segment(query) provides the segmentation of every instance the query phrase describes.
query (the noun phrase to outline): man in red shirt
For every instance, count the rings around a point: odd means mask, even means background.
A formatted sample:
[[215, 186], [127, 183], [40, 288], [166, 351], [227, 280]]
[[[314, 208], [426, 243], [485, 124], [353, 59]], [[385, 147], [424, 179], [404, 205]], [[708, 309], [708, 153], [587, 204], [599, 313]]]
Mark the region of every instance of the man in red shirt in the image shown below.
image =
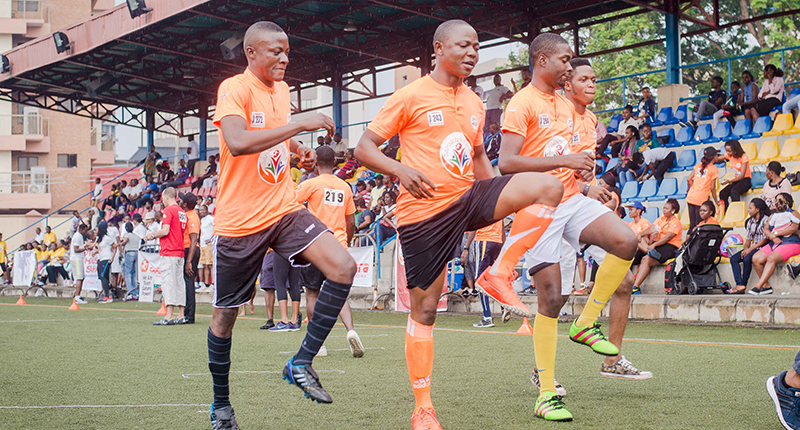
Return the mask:
[[[186, 213], [177, 204], [177, 191], [170, 186], [162, 192], [162, 201], [165, 207], [162, 212], [163, 218], [160, 230], [146, 235], [146, 240], [160, 239], [160, 269], [162, 280], [161, 289], [167, 312], [164, 318], [154, 323], [154, 325], [166, 325], [185, 324], [184, 309], [186, 302], [185, 287], [182, 274], [184, 269], [184, 233], [187, 223]], [[177, 305], [179, 317], [174, 318], [174, 309]]]

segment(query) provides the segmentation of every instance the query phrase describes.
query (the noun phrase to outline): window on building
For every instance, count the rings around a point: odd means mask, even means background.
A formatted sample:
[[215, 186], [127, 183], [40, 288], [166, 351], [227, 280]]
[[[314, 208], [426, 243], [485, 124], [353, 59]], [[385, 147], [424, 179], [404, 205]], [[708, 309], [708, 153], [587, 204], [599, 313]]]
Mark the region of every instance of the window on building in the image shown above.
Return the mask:
[[77, 154], [58, 154], [58, 168], [72, 168], [77, 167]]
[[38, 166], [38, 156], [18, 156], [18, 171], [30, 171], [31, 167]]

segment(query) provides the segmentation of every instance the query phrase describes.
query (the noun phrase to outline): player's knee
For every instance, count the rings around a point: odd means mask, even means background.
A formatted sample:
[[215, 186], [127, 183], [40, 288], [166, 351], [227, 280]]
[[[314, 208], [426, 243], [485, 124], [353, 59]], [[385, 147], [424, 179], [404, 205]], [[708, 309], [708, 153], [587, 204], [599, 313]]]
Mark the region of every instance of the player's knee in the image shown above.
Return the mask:
[[630, 229], [621, 230], [619, 234], [615, 235], [615, 241], [614, 246], [616, 250], [615, 254], [626, 260], [631, 260], [633, 259], [638, 248], [638, 242], [636, 237]]
[[334, 274], [327, 278], [333, 281], [344, 284], [351, 284], [356, 274], [357, 266], [352, 257], [351, 258], [347, 253], [346, 258], [342, 258], [341, 261], [334, 265]]
[[634, 282], [634, 276], [629, 270], [628, 272], [616, 290], [615, 289], [614, 295], [625, 297], [630, 297], [632, 293], [632, 286]]
[[557, 206], [560, 202], [563, 196], [564, 188], [560, 180], [549, 174], [536, 174], [536, 178], [532, 178], [532, 182], [529, 184], [540, 184], [536, 192], [538, 198], [536, 203], [552, 206]]

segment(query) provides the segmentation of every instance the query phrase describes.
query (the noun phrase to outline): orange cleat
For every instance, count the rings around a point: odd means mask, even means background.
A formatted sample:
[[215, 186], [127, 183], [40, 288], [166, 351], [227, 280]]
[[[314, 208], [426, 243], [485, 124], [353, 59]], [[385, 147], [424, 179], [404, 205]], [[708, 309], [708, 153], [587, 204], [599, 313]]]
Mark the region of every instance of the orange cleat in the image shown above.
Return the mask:
[[412, 430], [443, 430], [436, 417], [435, 410], [432, 408], [419, 408], [412, 416]]
[[513, 289], [513, 278], [503, 278], [499, 276], [490, 274], [491, 267], [486, 269], [476, 282], [476, 288], [483, 293], [502, 304], [507, 310], [522, 317], [533, 318], [534, 316], [529, 309], [519, 298]]

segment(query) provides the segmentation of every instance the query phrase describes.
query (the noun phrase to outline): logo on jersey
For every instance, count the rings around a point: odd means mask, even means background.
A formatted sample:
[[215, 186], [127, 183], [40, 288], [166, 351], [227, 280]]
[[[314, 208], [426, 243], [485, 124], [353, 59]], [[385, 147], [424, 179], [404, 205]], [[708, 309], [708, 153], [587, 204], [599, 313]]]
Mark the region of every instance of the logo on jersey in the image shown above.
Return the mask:
[[435, 110], [427, 113], [428, 118], [429, 126], [444, 126], [444, 120], [443, 115], [441, 110]]
[[266, 127], [265, 120], [265, 116], [263, 112], [252, 112], [251, 115], [251, 127], [258, 128], [264, 128]]
[[288, 173], [288, 161], [289, 155], [286, 143], [282, 143], [264, 151], [259, 155], [258, 166], [258, 172], [261, 179], [266, 183], [272, 185], [276, 185], [285, 179]]
[[539, 117], [539, 128], [549, 128], [550, 126], [550, 119], [548, 114], [540, 114]]
[[572, 141], [571, 143], [572, 145], [576, 145], [580, 144], [580, 136], [578, 132], [575, 132], [572, 137]]
[[573, 122], [572, 118], [568, 118], [567, 124], [569, 129], [572, 130], [573, 128]]
[[568, 143], [564, 137], [560, 136], [554, 136], [546, 145], [544, 151], [544, 157], [551, 157], [567, 155], [571, 154]]
[[470, 170], [472, 161], [471, 146], [462, 132], [454, 132], [447, 136], [443, 141], [440, 148], [440, 159], [446, 170], [454, 176], [461, 177], [465, 175]]
[[470, 120], [471, 122], [472, 127], [476, 130], [478, 129], [479, 125], [478, 119], [473, 115]]

